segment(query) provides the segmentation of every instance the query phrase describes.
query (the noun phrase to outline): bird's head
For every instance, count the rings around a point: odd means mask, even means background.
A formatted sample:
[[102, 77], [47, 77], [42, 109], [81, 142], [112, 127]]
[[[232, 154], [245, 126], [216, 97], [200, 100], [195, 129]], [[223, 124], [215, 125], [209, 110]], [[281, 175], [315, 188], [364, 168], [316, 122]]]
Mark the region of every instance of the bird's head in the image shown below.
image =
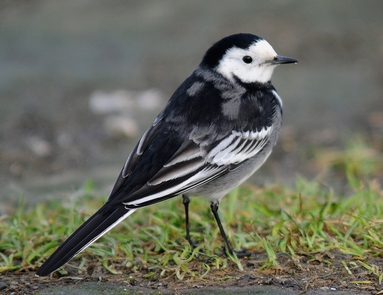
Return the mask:
[[206, 53], [200, 65], [216, 71], [228, 79], [232, 81], [236, 78], [245, 83], [267, 83], [271, 78], [274, 69], [278, 64], [298, 63], [295, 59], [278, 55], [267, 41], [257, 36], [250, 34], [236, 34], [227, 37], [214, 44]]

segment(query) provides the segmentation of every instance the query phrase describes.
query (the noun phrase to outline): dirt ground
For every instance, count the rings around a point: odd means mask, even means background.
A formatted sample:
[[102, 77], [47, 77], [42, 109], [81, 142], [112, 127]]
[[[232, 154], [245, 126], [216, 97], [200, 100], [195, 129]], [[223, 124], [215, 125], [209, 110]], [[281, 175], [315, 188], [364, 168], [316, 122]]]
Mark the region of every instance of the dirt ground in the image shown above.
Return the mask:
[[[212, 287], [217, 288], [246, 288], [262, 286], [269, 286], [272, 290], [277, 289], [294, 292], [293, 294], [304, 294], [308, 292], [323, 292], [342, 291], [346, 294], [383, 294], [383, 289], [378, 281], [378, 277], [363, 267], [349, 255], [327, 253], [326, 255], [318, 254], [314, 259], [303, 256], [299, 256], [299, 261], [295, 262], [287, 255], [279, 255], [278, 260], [279, 266], [262, 270], [260, 261], [265, 261], [265, 256], [261, 254], [242, 259], [243, 271], [238, 270], [235, 264], [229, 265], [224, 269], [218, 271], [212, 267], [209, 273], [202, 278], [201, 276], [206, 270], [201, 269], [201, 261], [196, 260], [194, 265], [188, 265], [194, 272], [195, 276], [187, 275], [181, 280], [176, 277], [175, 273], [160, 274], [163, 270], [157, 268], [153, 271], [150, 266], [144, 266], [132, 268], [120, 267], [121, 274], [117, 275], [110, 274], [100, 265], [91, 265], [88, 269], [86, 274], [80, 276], [73, 272], [73, 263], [65, 268], [69, 274], [60, 278], [57, 273], [50, 277], [36, 277], [33, 272], [24, 272], [6, 273], [0, 276], [0, 294], [38, 294], [44, 290], [60, 287], [68, 287], [75, 290], [88, 284], [96, 284], [100, 286], [109, 284], [127, 289], [139, 287], [161, 293], [170, 291], [174, 294], [183, 294], [182, 290], [190, 289], [201, 290]], [[376, 261], [370, 260], [370, 264], [379, 265], [382, 259], [376, 259]]]

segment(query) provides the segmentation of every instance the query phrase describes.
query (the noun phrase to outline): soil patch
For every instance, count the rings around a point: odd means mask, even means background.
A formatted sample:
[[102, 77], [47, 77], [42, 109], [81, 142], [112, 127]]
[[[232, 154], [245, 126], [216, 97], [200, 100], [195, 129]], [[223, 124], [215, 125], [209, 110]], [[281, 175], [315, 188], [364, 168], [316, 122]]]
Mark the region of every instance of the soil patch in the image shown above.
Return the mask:
[[[234, 263], [223, 269], [211, 269], [205, 276], [201, 275], [202, 271], [196, 261], [195, 275], [188, 275], [181, 280], [176, 277], [175, 273], [166, 274], [160, 269], [153, 270], [152, 266], [115, 269], [122, 274], [114, 275], [110, 274], [100, 265], [93, 265], [88, 268], [86, 274], [80, 276], [76, 275], [73, 263], [65, 268], [69, 274], [60, 278], [56, 272], [52, 277], [36, 277], [33, 272], [6, 273], [0, 277], [0, 294], [86, 294], [95, 289], [99, 293], [91, 292], [93, 294], [204, 294], [213, 293], [215, 289], [217, 294], [241, 294], [240, 290], [247, 293], [242, 294], [320, 294], [335, 291], [339, 294], [383, 294], [383, 289], [379, 283], [378, 277], [368, 270], [363, 268], [358, 262], [348, 255], [332, 253], [318, 255], [313, 259], [302, 256], [298, 262], [283, 254], [278, 257], [279, 266], [266, 269], [260, 269], [260, 262], [266, 258], [262, 255], [257, 255], [241, 260], [244, 270], [240, 272]], [[380, 261], [373, 259], [368, 261], [368, 265], [379, 265]]]

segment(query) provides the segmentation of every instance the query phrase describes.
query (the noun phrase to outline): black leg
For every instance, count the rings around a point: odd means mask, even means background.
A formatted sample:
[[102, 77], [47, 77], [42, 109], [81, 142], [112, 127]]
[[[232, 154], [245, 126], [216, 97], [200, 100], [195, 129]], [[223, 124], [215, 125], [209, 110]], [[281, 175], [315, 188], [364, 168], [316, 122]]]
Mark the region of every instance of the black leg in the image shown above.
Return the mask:
[[219, 205], [219, 201], [213, 200], [211, 203], [211, 209], [216, 221], [220, 231], [221, 235], [224, 240], [227, 249], [230, 255], [233, 255], [234, 253], [239, 257], [251, 256], [251, 253], [246, 252], [246, 248], [238, 251], [234, 250], [231, 244], [228, 239], [221, 222], [218, 212]]
[[189, 243], [192, 247], [193, 248], [195, 248], [199, 245], [191, 239], [190, 235], [190, 231], [189, 214], [189, 208], [190, 198], [186, 195], [182, 195], [183, 203], [185, 210], [186, 229], [186, 238]]

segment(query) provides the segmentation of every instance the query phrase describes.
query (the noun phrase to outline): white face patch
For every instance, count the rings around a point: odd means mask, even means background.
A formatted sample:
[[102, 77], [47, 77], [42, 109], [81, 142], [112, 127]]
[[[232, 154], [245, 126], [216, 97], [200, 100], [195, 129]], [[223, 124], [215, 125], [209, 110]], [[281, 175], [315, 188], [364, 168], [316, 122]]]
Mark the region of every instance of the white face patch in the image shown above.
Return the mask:
[[[243, 49], [235, 47], [228, 50], [222, 58], [216, 69], [216, 71], [220, 73], [228, 79], [233, 81], [233, 77], [236, 76], [242, 81], [246, 83], [258, 82], [263, 83], [270, 81], [274, 69], [276, 65], [268, 62], [275, 58], [277, 54], [268, 42], [264, 40], [253, 43], [248, 49]], [[253, 59], [251, 63], [246, 63], [242, 60], [244, 56], [249, 56]]]

